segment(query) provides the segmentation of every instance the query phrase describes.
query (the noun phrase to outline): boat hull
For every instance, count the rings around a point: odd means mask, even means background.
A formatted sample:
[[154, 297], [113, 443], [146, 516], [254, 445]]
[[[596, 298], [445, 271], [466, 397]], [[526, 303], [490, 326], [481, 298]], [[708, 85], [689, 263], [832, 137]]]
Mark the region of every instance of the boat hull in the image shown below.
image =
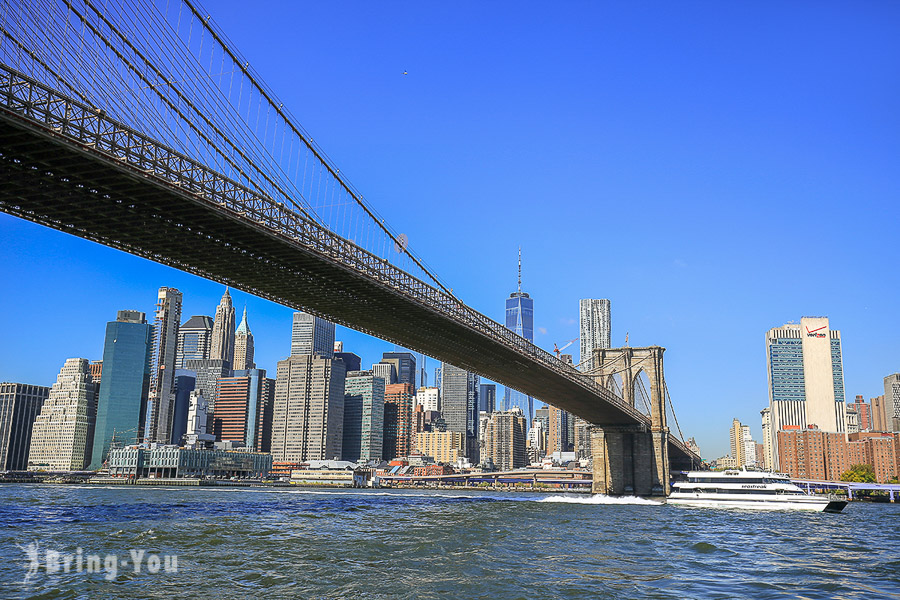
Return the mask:
[[768, 499], [726, 498], [719, 497], [715, 498], [701, 497], [694, 495], [681, 495], [673, 494], [667, 500], [667, 504], [707, 508], [724, 508], [748, 510], [799, 510], [817, 512], [827, 512], [838, 513], [842, 511], [847, 504], [847, 501], [839, 500], [829, 500], [824, 498], [808, 497], [777, 499]]

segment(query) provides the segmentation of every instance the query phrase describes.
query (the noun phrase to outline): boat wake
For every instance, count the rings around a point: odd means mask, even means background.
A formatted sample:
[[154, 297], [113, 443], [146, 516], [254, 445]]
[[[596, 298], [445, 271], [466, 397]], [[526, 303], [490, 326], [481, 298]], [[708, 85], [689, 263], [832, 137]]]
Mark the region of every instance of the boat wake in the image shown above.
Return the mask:
[[589, 496], [581, 496], [555, 495], [542, 498], [536, 501], [543, 503], [564, 503], [575, 504], [598, 505], [637, 505], [660, 506], [665, 503], [644, 498], [632, 496], [613, 497], [600, 494]]

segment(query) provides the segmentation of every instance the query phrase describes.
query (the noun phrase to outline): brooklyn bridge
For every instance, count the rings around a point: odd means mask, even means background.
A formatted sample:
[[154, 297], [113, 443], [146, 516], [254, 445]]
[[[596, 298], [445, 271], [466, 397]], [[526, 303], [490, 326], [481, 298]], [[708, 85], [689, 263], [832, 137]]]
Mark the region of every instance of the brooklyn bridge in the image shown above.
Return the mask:
[[[171, 266], [319, 316], [463, 368], [570, 412], [592, 424], [595, 492], [659, 494], [668, 492], [670, 469], [689, 469], [700, 461], [668, 427], [675, 415], [665, 385], [662, 347], [597, 350], [594, 371], [582, 372], [463, 303], [351, 184], [203, 10], [191, 1], [97, 4], [89, 0], [4, 3], [0, 52], [0, 211]], [[634, 382], [645, 372], [651, 388], [639, 403]], [[613, 376], [622, 380], [620, 395]]]

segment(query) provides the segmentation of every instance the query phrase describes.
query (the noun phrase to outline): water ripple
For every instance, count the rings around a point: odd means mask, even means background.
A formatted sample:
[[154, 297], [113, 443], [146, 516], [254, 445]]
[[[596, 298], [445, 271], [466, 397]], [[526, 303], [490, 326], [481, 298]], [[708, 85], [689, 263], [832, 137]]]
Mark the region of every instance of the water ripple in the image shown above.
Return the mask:
[[[894, 550], [900, 529], [900, 505], [853, 504], [841, 515], [689, 510], [649, 503], [569, 495], [343, 490], [189, 489], [0, 485], [0, 586], [4, 597], [41, 598], [167, 598], [186, 595], [223, 598], [272, 597], [321, 598], [678, 598], [899, 598], [900, 564]], [[31, 542], [65, 553], [83, 552], [127, 557], [131, 549], [178, 556], [178, 573], [136, 573], [123, 567], [108, 582], [102, 573], [48, 573], [43, 568], [24, 586], [24, 546]]]

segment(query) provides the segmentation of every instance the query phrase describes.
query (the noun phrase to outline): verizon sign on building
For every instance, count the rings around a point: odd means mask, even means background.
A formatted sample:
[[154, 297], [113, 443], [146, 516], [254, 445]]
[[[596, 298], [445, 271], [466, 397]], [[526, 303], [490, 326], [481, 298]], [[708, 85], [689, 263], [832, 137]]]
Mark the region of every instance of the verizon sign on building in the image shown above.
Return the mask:
[[774, 446], [773, 458], [777, 459], [777, 431], [787, 428], [806, 428], [813, 425], [826, 432], [845, 432], [845, 409], [840, 332], [830, 329], [827, 317], [803, 317], [799, 324], [791, 323], [769, 330], [766, 337], [771, 426], [769, 430], [773, 440], [765, 440]]

